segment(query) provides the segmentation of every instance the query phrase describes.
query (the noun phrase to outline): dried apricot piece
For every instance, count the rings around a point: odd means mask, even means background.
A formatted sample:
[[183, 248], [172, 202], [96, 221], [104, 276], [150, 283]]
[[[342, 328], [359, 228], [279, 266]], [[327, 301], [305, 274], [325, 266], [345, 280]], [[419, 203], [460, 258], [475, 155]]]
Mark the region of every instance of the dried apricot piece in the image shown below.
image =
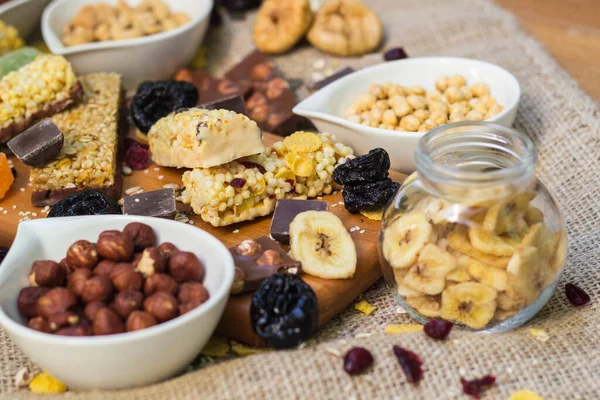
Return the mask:
[[313, 152], [319, 149], [322, 145], [322, 141], [318, 135], [314, 133], [299, 131], [285, 138], [283, 142], [286, 148], [293, 152], [298, 153], [308, 153]]
[[14, 177], [6, 156], [4, 153], [0, 153], [0, 199], [4, 198], [5, 195], [14, 181]]

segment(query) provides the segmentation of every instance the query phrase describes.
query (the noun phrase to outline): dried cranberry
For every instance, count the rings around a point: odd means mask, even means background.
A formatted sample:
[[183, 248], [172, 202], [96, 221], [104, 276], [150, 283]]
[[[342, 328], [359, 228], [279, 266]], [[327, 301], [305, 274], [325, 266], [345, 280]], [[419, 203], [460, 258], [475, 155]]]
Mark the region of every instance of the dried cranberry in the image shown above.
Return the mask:
[[569, 301], [575, 306], [581, 306], [586, 304], [590, 302], [590, 296], [582, 289], [576, 285], [572, 283], [567, 283], [565, 286], [566, 295]]
[[408, 58], [408, 56], [404, 50], [403, 48], [399, 47], [397, 48], [393, 48], [384, 53], [384, 58], [387, 62], [388, 61], [398, 60]]
[[446, 338], [450, 332], [454, 324], [446, 320], [438, 319], [430, 319], [424, 326], [424, 332], [430, 337], [435, 339], [442, 340]]
[[363, 348], [359, 347], [354, 347], [347, 352], [344, 358], [344, 370], [350, 375], [356, 375], [361, 373], [372, 365], [373, 361], [373, 357], [369, 351]]
[[266, 170], [262, 165], [255, 163], [247, 161], [244, 161], [240, 162], [240, 164], [247, 168], [255, 168], [259, 170], [259, 172], [263, 173], [263, 175], [266, 171]]
[[495, 382], [496, 378], [491, 375], [487, 375], [479, 379], [467, 380], [461, 377], [461, 383], [465, 394], [473, 396], [477, 400], [480, 398], [480, 394], [485, 391], [489, 389]]
[[150, 163], [150, 158], [148, 150], [142, 145], [134, 141], [130, 141], [127, 149], [125, 155], [125, 161], [132, 169], [137, 170], [145, 169]]
[[245, 185], [246, 181], [246, 179], [242, 178], [235, 178], [231, 181], [230, 185], [231, 187], [236, 188], [241, 188]]
[[3, 261], [7, 254], [9, 250], [9, 248], [4, 247], [0, 247], [0, 264]]
[[406, 376], [408, 381], [412, 383], [418, 383], [422, 378], [422, 363], [418, 355], [412, 352], [398, 346], [394, 344], [393, 349], [394, 353], [404, 372]]

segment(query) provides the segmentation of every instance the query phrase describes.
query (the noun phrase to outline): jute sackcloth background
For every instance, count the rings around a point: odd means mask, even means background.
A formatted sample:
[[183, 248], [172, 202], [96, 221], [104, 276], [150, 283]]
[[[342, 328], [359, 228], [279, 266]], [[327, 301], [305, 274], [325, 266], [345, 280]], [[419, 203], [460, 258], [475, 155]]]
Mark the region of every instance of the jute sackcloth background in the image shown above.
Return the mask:
[[[476, 378], [488, 373], [497, 376], [497, 385], [484, 395], [483, 399], [507, 399], [511, 393], [521, 389], [534, 390], [548, 399], [600, 399], [600, 282], [598, 272], [600, 241], [600, 187], [597, 176], [600, 170], [600, 109], [535, 41], [522, 31], [512, 16], [486, 0], [365, 0], [382, 18], [386, 27], [387, 47], [403, 46], [410, 56], [453, 55], [482, 59], [505, 67], [519, 78], [523, 93], [515, 127], [531, 136], [538, 147], [539, 159], [537, 173], [557, 199], [565, 215], [569, 231], [569, 255], [558, 291], [539, 315], [523, 328], [510, 333], [490, 336], [453, 330], [449, 341], [441, 342], [428, 339], [421, 333], [392, 336], [384, 335], [384, 325], [411, 321], [407, 315], [400, 313], [388, 289], [379, 283], [364, 294], [364, 298], [377, 307], [377, 312], [366, 317], [350, 307], [337, 317], [307, 347], [297, 350], [272, 352], [209, 365], [162, 383], [139, 389], [113, 392], [66, 393], [63, 397], [70, 399], [263, 399], [462, 399], [459, 377]], [[210, 66], [217, 74], [252, 50], [251, 15], [246, 20], [226, 21], [225, 26], [207, 36]], [[14, 392], [12, 377], [21, 365], [34, 368], [0, 329], [0, 391], [3, 398], [30, 398], [26, 391]], [[312, 62], [319, 58], [331, 60], [308, 45], [275, 59], [287, 78], [310, 80]], [[343, 352], [354, 345], [367, 347], [375, 357], [374, 368], [366, 375], [351, 378], [342, 371], [342, 360], [326, 351], [331, 349]], [[418, 387], [409, 384], [392, 353], [394, 343], [418, 353], [424, 362], [424, 378]], [[565, 282], [575, 282], [594, 297], [592, 305], [575, 310], [566, 300], [563, 287]], [[381, 62], [381, 53], [358, 59], [342, 60], [341, 64], [359, 67]], [[546, 329], [551, 339], [544, 343], [536, 342], [527, 331], [532, 327]], [[358, 333], [371, 333], [369, 337], [356, 339]], [[157, 349], [157, 364], [160, 360], [160, 349]], [[300, 88], [301, 97], [308, 92]]]

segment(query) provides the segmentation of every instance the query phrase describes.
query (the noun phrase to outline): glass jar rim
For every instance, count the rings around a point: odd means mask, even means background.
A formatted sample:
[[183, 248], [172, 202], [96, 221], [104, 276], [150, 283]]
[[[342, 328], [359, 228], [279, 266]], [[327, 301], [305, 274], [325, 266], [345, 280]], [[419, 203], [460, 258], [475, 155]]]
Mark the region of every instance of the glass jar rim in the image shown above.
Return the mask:
[[[435, 176], [441, 179], [449, 179], [467, 184], [489, 184], [514, 180], [519, 181], [531, 179], [537, 158], [535, 146], [530, 138], [519, 131], [500, 125], [483, 121], [465, 121], [442, 125], [433, 129], [424, 135], [418, 143], [414, 158], [417, 171], [431, 176]], [[458, 167], [438, 164], [431, 155], [435, 145], [436, 140], [452, 133], [456, 133], [467, 136], [469, 131], [493, 140], [506, 151], [515, 156], [516, 162], [504, 168], [493, 169], [485, 172], [468, 170]], [[521, 153], [517, 154], [509, 149], [510, 143], [521, 143]]]

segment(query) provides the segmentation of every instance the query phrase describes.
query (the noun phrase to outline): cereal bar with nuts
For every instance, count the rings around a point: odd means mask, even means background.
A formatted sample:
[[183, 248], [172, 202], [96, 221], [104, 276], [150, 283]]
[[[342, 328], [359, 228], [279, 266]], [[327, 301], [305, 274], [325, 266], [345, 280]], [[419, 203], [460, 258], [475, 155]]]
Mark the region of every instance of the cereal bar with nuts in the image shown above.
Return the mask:
[[122, 98], [121, 75], [113, 73], [98, 73], [84, 76], [81, 79], [84, 86], [89, 89], [90, 94], [80, 105], [67, 111], [54, 115], [52, 120], [64, 134], [64, 145], [56, 160], [42, 167], [32, 168], [30, 174], [30, 180], [33, 186], [32, 203], [37, 206], [52, 205], [74, 193], [89, 189], [97, 189], [110, 198], [119, 198], [121, 191], [121, 175], [118, 170], [117, 158], [118, 154]]
[[183, 173], [184, 190], [180, 199], [186, 204], [190, 204], [195, 212], [205, 221], [215, 226], [224, 226], [268, 215], [273, 212], [277, 200], [285, 198], [300, 198], [304, 199], [329, 194], [335, 189], [341, 188], [333, 180], [332, 175], [335, 167], [354, 157], [352, 148], [334, 142], [335, 138], [329, 133], [316, 134], [305, 132], [297, 132], [268, 148], [260, 155], [248, 157], [213, 168], [199, 168]]
[[171, 167], [204, 168], [212, 167], [230, 162], [241, 157], [259, 154], [264, 151], [261, 132], [256, 123], [244, 115], [223, 109], [217, 110], [210, 110], [198, 108], [192, 108], [182, 112], [174, 112], [156, 122], [151, 128], [148, 134], [148, 139], [153, 161], [159, 165]]
[[81, 99], [83, 95], [83, 89], [70, 64], [64, 57], [52, 55], [42, 55], [23, 67], [4, 76], [0, 81], [0, 143], [4, 143], [31, 126], [38, 120], [50, 116], [65, 109]]

